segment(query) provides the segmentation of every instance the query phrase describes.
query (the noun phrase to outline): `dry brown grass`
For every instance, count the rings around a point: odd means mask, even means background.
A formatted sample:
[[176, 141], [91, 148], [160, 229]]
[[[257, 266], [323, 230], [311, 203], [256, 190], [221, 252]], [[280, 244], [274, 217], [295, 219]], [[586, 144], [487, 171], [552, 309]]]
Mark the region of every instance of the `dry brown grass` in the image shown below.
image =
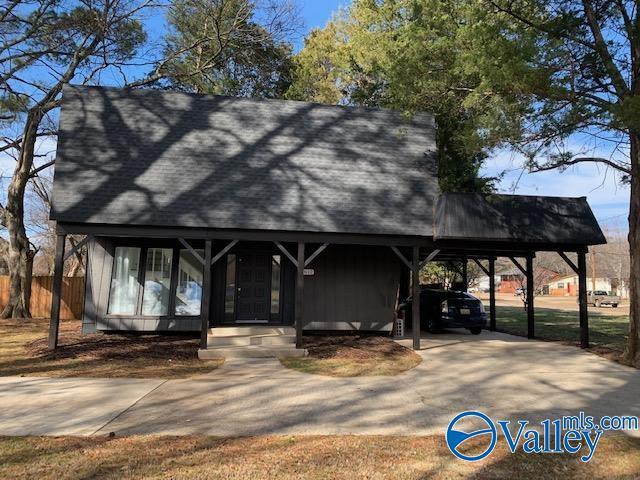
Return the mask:
[[494, 453], [480, 462], [468, 463], [456, 459], [447, 449], [441, 435], [425, 437], [358, 436], [288, 436], [234, 438], [192, 437], [127, 437], [123, 438], [35, 437], [0, 438], [0, 478], [74, 479], [79, 478], [164, 478], [286, 479], [365, 479], [450, 479], [500, 479], [504, 478], [531, 479], [638, 478], [640, 474], [640, 441], [621, 436], [610, 436], [602, 439], [592, 460], [588, 463], [581, 462], [577, 456], [552, 454], [540, 455], [511, 454], [500, 441]]
[[198, 340], [193, 338], [173, 335], [149, 335], [141, 336], [92, 334], [80, 335], [81, 321], [61, 321], [59, 349], [53, 352], [47, 350], [48, 321], [44, 319], [15, 319], [11, 320], [0, 320], [0, 376], [16, 375], [27, 376], [71, 377], [181, 378], [209, 372], [219, 366], [223, 361], [202, 362], [197, 358]]
[[384, 376], [395, 375], [415, 367], [421, 362], [421, 357], [411, 350], [395, 342], [388, 337], [353, 335], [342, 335], [338, 336], [304, 336], [304, 346], [310, 354], [303, 358], [286, 358], [281, 360], [283, 365], [301, 372], [340, 377], [371, 376]]

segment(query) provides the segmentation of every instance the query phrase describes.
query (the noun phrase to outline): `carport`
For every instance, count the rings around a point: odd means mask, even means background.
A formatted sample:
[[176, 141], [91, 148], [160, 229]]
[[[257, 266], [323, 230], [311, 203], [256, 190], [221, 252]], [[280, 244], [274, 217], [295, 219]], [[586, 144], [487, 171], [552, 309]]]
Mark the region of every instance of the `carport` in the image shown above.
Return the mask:
[[[495, 278], [495, 262], [498, 257], [507, 257], [526, 278], [527, 338], [535, 339], [534, 267], [533, 262], [537, 252], [556, 252], [578, 276], [579, 282], [578, 295], [581, 348], [589, 348], [589, 327], [588, 322], [586, 256], [589, 246], [607, 243], [585, 197], [575, 198], [510, 195], [499, 194], [489, 195], [462, 193], [447, 193], [439, 196], [435, 208], [433, 241], [430, 245], [414, 247], [409, 262], [407, 252], [394, 248], [396, 253], [407, 267], [409, 275], [405, 278], [403, 284], [412, 288], [414, 298], [419, 294], [419, 271], [429, 262], [462, 263], [460, 273], [466, 286], [466, 265], [468, 261], [474, 261], [489, 278], [489, 307], [490, 331], [496, 331]], [[413, 349], [420, 349], [420, 330], [413, 328]], [[412, 302], [412, 318], [420, 318], [420, 302]]]

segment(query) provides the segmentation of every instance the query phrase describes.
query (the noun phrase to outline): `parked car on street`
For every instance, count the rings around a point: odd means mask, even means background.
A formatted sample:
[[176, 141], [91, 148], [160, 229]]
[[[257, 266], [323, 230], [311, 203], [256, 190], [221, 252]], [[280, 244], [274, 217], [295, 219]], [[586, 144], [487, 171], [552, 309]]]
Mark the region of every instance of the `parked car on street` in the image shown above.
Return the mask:
[[587, 291], [587, 304], [592, 305], [596, 307], [604, 306], [608, 305], [614, 308], [617, 308], [621, 301], [621, 297], [615, 295], [611, 295], [608, 291], [596, 290], [594, 291]]
[[[482, 302], [477, 298], [465, 292], [446, 290], [422, 289], [420, 296], [420, 311], [421, 315], [420, 324], [421, 328], [432, 332], [436, 332], [444, 328], [466, 328], [473, 334], [480, 334], [483, 328], [486, 328], [487, 318]], [[399, 305], [398, 313], [403, 314], [406, 321], [412, 325], [412, 296]]]

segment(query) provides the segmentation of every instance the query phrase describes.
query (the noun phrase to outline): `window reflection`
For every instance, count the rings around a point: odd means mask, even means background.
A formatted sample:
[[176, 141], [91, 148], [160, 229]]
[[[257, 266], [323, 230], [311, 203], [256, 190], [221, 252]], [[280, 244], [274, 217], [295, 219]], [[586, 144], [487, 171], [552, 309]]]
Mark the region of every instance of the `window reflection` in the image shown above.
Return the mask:
[[142, 315], [167, 315], [168, 311], [170, 288], [172, 257], [173, 249], [149, 248], [147, 253], [142, 311]]
[[[203, 270], [203, 264], [188, 250], [180, 250], [178, 277], [178, 283], [176, 291], [176, 296], [175, 313], [177, 316], [200, 315], [202, 294]], [[204, 257], [204, 250], [195, 250], [202, 257]]]
[[108, 314], [124, 315], [131, 314], [135, 314], [137, 302], [138, 273], [139, 265], [140, 249], [133, 247], [116, 247], [114, 257], [114, 261], [112, 272], [108, 310]]

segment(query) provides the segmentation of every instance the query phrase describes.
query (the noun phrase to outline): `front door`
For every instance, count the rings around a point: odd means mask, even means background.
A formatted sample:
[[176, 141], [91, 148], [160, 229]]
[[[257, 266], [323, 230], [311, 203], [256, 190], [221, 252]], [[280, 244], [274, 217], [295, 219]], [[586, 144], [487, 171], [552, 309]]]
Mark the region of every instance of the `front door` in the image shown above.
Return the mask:
[[237, 291], [236, 320], [239, 322], [268, 322], [270, 314], [270, 279], [269, 275], [270, 269], [270, 255], [262, 253], [239, 253], [237, 259]]

